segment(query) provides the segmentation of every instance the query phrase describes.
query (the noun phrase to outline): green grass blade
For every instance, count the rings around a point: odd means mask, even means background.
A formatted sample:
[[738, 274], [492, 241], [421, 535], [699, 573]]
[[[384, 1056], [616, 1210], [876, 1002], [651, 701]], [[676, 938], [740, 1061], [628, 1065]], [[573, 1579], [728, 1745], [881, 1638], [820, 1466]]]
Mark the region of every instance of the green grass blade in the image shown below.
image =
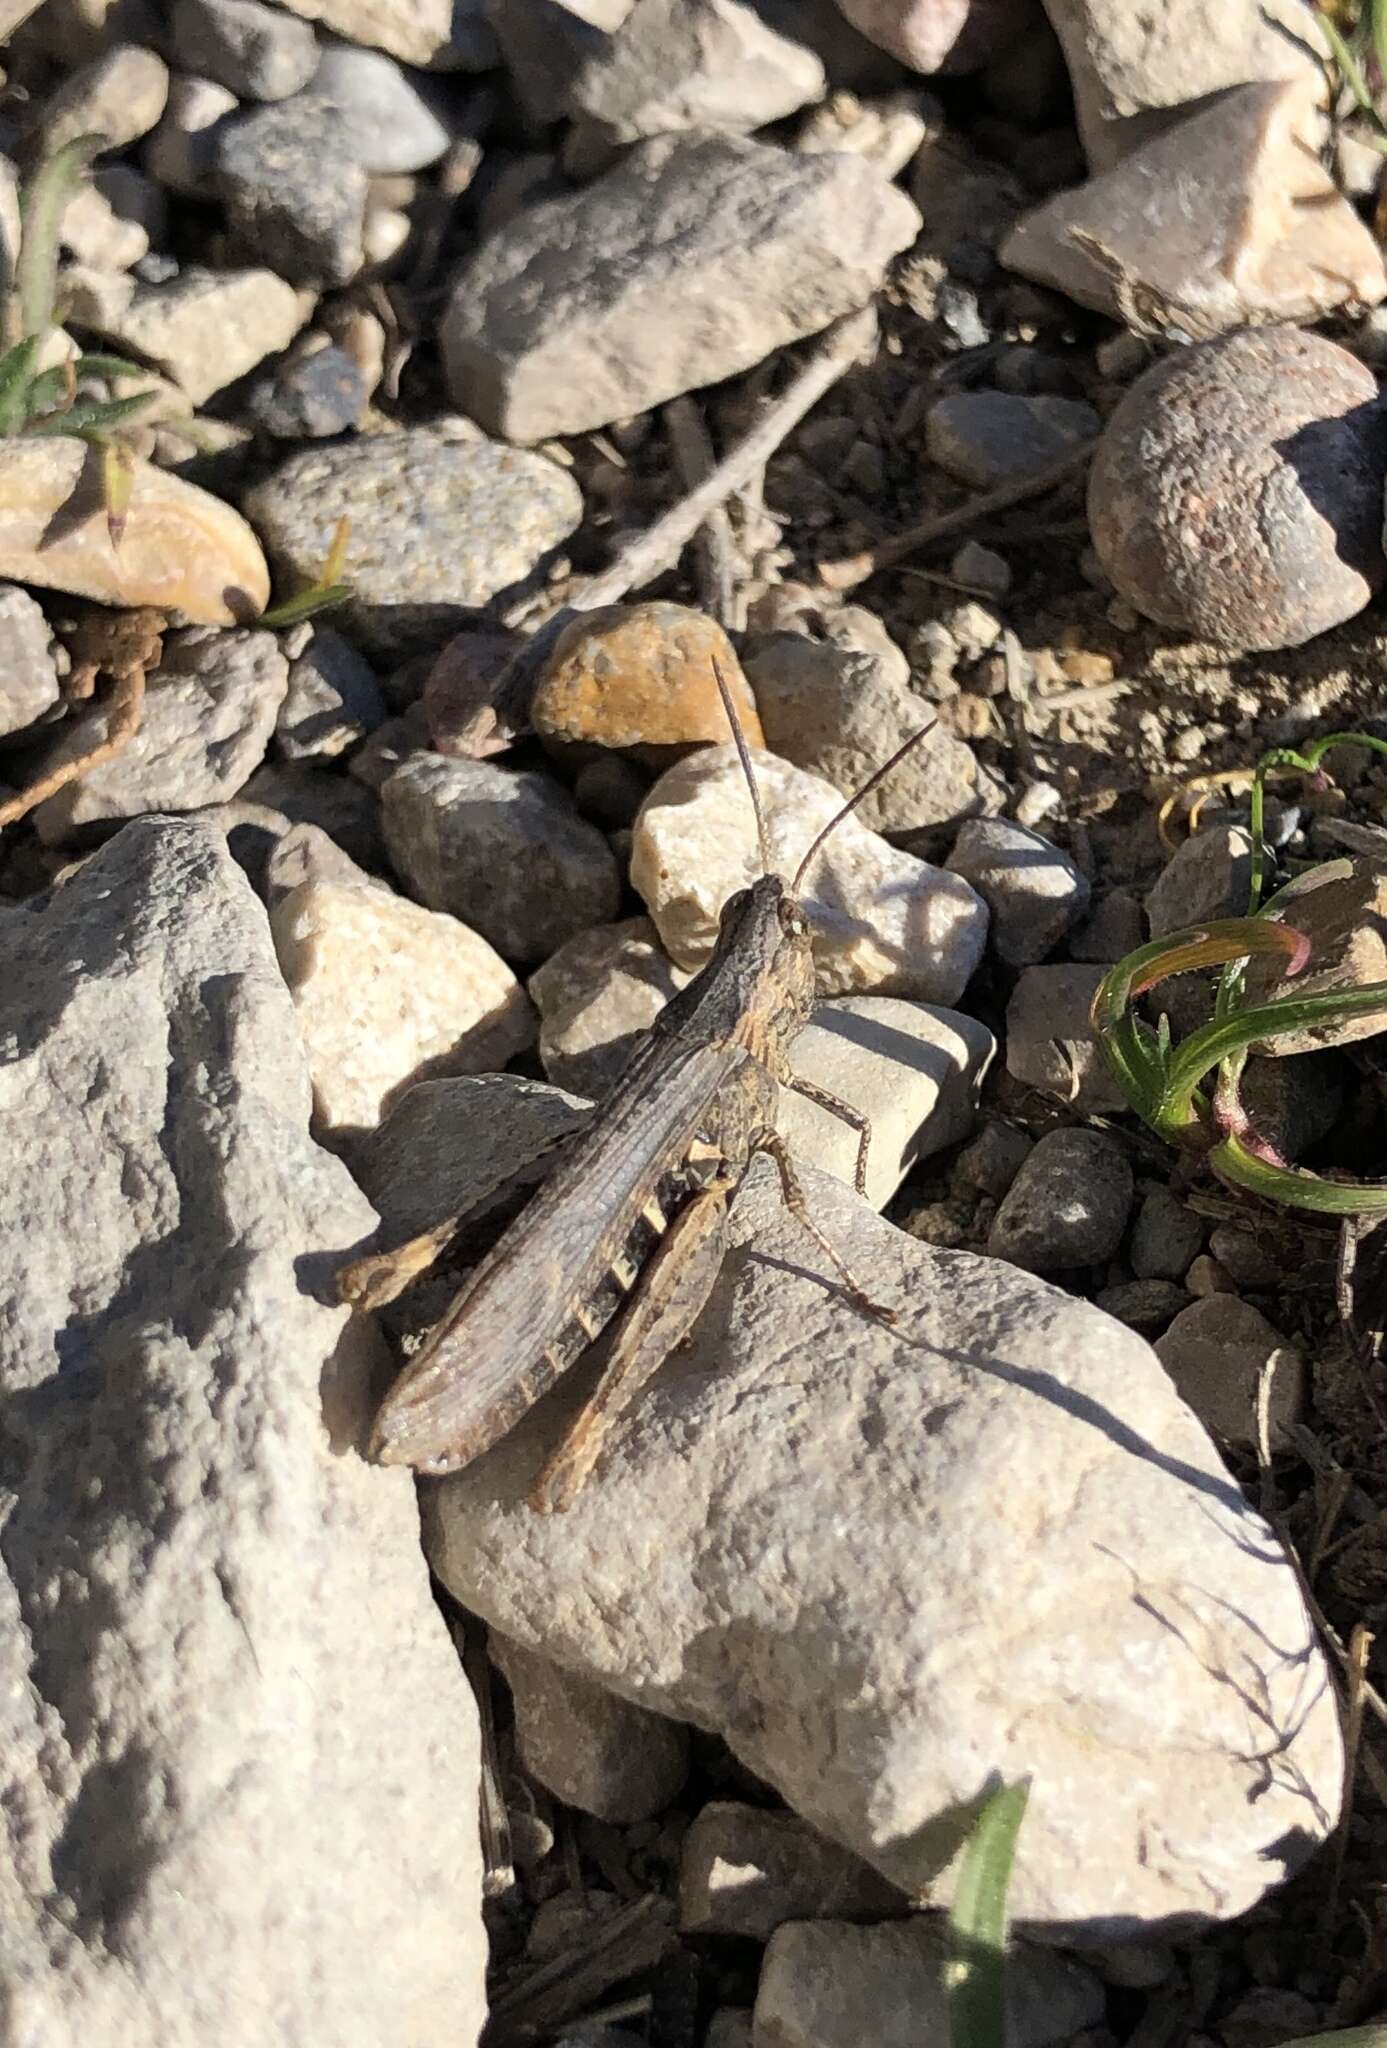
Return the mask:
[[957, 1888], [950, 1917], [951, 1956], [945, 1972], [951, 2048], [1005, 2048], [1005, 1975], [1008, 1891], [1016, 1843], [1029, 1794], [1030, 1780], [1023, 1780], [996, 1790], [982, 1807], [962, 1857]]
[[1301, 1168], [1273, 1164], [1257, 1156], [1236, 1137], [1229, 1137], [1208, 1154], [1209, 1163], [1221, 1179], [1282, 1207], [1337, 1217], [1387, 1213], [1387, 1185], [1353, 1182], [1332, 1182]]
[[274, 629], [286, 628], [345, 602], [352, 596], [351, 585], [344, 583], [316, 585], [272, 607], [262, 614], [257, 624]]
[[23, 194], [21, 246], [15, 270], [23, 334], [41, 334], [53, 324], [60, 231], [63, 215], [82, 177], [94, 157], [110, 145], [106, 136], [90, 134], [75, 138], [44, 160], [28, 183]]
[[157, 393], [139, 393], [125, 399], [78, 401], [71, 406], [31, 422], [27, 430], [30, 435], [70, 435], [81, 437], [91, 434], [108, 435], [154, 401]]
[[90, 375], [108, 378], [146, 378], [152, 374], [150, 369], [118, 356], [101, 352], [82, 351], [78, 357], [75, 366], [78, 376]]
[[12, 434], [24, 425], [29, 413], [29, 394], [34, 381], [34, 366], [41, 343], [41, 336], [31, 334], [0, 355], [0, 434]]

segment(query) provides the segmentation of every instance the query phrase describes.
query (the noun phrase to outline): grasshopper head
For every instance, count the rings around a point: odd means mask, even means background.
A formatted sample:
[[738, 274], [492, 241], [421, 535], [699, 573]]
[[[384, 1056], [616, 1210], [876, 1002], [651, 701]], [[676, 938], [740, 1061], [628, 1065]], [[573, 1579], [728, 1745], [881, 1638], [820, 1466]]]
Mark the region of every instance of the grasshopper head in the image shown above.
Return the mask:
[[770, 1051], [782, 1052], [809, 1017], [816, 996], [811, 927], [800, 903], [780, 876], [764, 875], [746, 889], [735, 893], [723, 908], [713, 961], [723, 961], [728, 979], [736, 982], [742, 1013], [732, 1036], [764, 1060]]

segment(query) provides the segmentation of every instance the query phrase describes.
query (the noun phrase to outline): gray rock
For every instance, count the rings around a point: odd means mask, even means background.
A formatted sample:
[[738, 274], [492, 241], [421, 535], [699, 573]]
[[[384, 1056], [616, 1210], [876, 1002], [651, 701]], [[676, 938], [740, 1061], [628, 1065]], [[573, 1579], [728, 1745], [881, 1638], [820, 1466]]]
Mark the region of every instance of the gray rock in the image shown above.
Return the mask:
[[679, 1926], [684, 1935], [728, 1934], [764, 1942], [786, 1921], [837, 1919], [849, 1921], [886, 1919], [904, 1912], [908, 1901], [870, 1866], [822, 1836], [794, 1814], [718, 1800], [701, 1808], [684, 1839], [679, 1872]]
[[569, 796], [548, 777], [535, 771], [516, 772], [490, 764], [422, 754], [407, 760], [382, 788], [383, 826], [392, 862], [418, 898], [433, 909], [446, 910], [485, 935], [506, 959], [528, 965], [541, 962], [577, 933], [615, 918], [622, 885], [617, 864], [604, 836], [579, 816]]
[[161, 58], [151, 49], [117, 41], [79, 69], [70, 72], [44, 106], [41, 122], [44, 152], [49, 155], [78, 137], [94, 133], [105, 136], [109, 148], [120, 148], [146, 135], [161, 119], [168, 95], [169, 71]]
[[782, 33], [744, 0], [637, 0], [625, 19], [570, 79], [564, 112], [581, 116], [595, 138], [608, 145], [629, 143], [662, 133], [691, 129], [745, 133], [765, 126], [823, 98], [827, 83], [823, 63], [803, 42]]
[[[858, 2048], [869, 2040], [875, 2048], [913, 2048], [947, 2039], [950, 2026], [946, 1988], [951, 1945], [943, 1915], [935, 1914], [871, 1928], [822, 1921], [788, 1925], [773, 1935], [762, 1966], [753, 2023], [753, 2048]], [[1005, 2038], [1010, 2048], [1043, 2048], [1070, 2041], [1104, 2016], [1102, 1983], [1082, 1966], [1017, 1940], [1008, 1947], [1005, 1987]]]
[[25, 729], [59, 702], [60, 691], [51, 630], [42, 608], [30, 594], [18, 585], [0, 583], [0, 737]]
[[[389, 887], [364, 871], [319, 827], [309, 824], [292, 824], [282, 815], [264, 809], [263, 818], [278, 820], [278, 829], [270, 831], [261, 862], [259, 878], [251, 874], [252, 884], [271, 911], [288, 893], [310, 881], [335, 882], [343, 885]], [[224, 808], [229, 812], [252, 813], [258, 808], [242, 801]], [[245, 865], [234, 842], [235, 826], [229, 836], [233, 854]], [[246, 823], [252, 827], [261, 821], [247, 814]], [[200, 820], [212, 821], [212, 812], [199, 813]]]
[[[919, 696], [875, 654], [786, 631], [752, 641], [742, 659], [770, 749], [850, 795], [927, 721]], [[965, 743], [936, 723], [926, 737], [856, 809], [862, 824], [881, 832], [902, 831], [952, 822], [999, 803], [998, 788]]]
[[214, 180], [234, 233], [259, 258], [290, 282], [318, 286], [344, 285], [353, 279], [364, 264], [363, 233], [369, 180], [351, 146], [343, 118], [330, 103], [312, 94], [301, 94], [289, 101], [261, 108], [217, 130]]
[[567, 941], [532, 975], [527, 988], [541, 1015], [539, 1050], [545, 1073], [554, 1084], [597, 1101], [604, 1097], [632, 1055], [643, 1035], [673, 993], [687, 984], [692, 975], [676, 966], [662, 950], [654, 923], [644, 916], [580, 931]]
[[996, 1214], [988, 1241], [989, 1254], [1036, 1273], [1052, 1273], [1103, 1263], [1115, 1253], [1124, 1233], [1133, 1198], [1133, 1178], [1126, 1154], [1116, 1142], [1099, 1132], [1075, 1128], [1054, 1130], [1040, 1139], [1023, 1163]]
[[1094, 904], [1088, 916], [1079, 923], [1069, 936], [1068, 950], [1072, 960], [1113, 964], [1141, 945], [1145, 937], [1140, 904], [1128, 889], [1112, 889]]
[[498, 63], [497, 43], [487, 18], [489, 0], [287, 0], [292, 12], [331, 30], [347, 42], [382, 49], [403, 63], [441, 71], [485, 71]]
[[1229, 1292], [1217, 1292], [1194, 1302], [1177, 1316], [1154, 1348], [1177, 1390], [1207, 1429], [1227, 1442], [1255, 1446], [1260, 1376], [1275, 1361], [1268, 1412], [1273, 1443], [1286, 1425], [1301, 1419], [1307, 1387], [1304, 1356], [1255, 1307]]
[[81, 264], [97, 266], [112, 272], [123, 271], [140, 262], [149, 253], [149, 235], [139, 222], [121, 218], [92, 178], [79, 183], [63, 211], [60, 232], [61, 246]]
[[351, 643], [330, 626], [317, 625], [305, 649], [289, 661], [287, 691], [276, 721], [275, 738], [279, 752], [289, 761], [330, 760], [349, 750], [383, 723], [388, 712], [373, 670]]
[[288, 440], [332, 438], [355, 425], [364, 410], [368, 397], [366, 381], [359, 367], [342, 348], [331, 345], [311, 350], [279, 365], [272, 374], [258, 381], [249, 395], [246, 409], [253, 422], [273, 437]]
[[1190, 1304], [1192, 1297], [1186, 1288], [1166, 1279], [1136, 1279], [1117, 1283], [1099, 1291], [1094, 1297], [1095, 1306], [1142, 1334], [1153, 1337], [1165, 1329], [1179, 1312]]
[[1145, 908], [1152, 937], [1210, 920], [1244, 914], [1247, 909], [1251, 845], [1249, 833], [1242, 826], [1216, 826], [1183, 842], [1145, 898]]
[[732, 2006], [723, 2006], [714, 2010], [709, 2020], [704, 2040], [704, 2048], [753, 2048], [752, 2014], [749, 2009]]
[[352, 521], [342, 570], [353, 596], [341, 615], [369, 651], [396, 657], [433, 645], [468, 622], [469, 613], [523, 586], [582, 517], [582, 496], [569, 473], [541, 455], [488, 441], [455, 441], [429, 428], [414, 428], [299, 453], [247, 496], [246, 509], [280, 568], [292, 582], [315, 577], [341, 518]]
[[215, 834], [187, 820], [131, 824], [44, 903], [4, 912], [7, 974], [0, 1025], [8, 1075], [28, 1106], [11, 1133], [5, 1182], [0, 1370], [6, 1429], [3, 1728], [6, 1973], [11, 2019], [31, 2042], [326, 2039], [353, 2048], [407, 2039], [474, 2043], [484, 2012], [475, 1708], [419, 1558], [413, 1485], [360, 1456], [381, 1365], [367, 1328], [325, 1304], [329, 1271], [371, 1227], [371, 1213], [341, 1165], [308, 1141], [308, 1078], [261, 908]]
[[[639, 145], [610, 172], [582, 191], [532, 208], [489, 238], [460, 274], [441, 324], [440, 341], [453, 402], [489, 429], [521, 443], [603, 425], [749, 368], [786, 343], [814, 333], [871, 298], [891, 257], [910, 243], [920, 223], [912, 204], [866, 161], [843, 154], [798, 155], [739, 138], [707, 136], [694, 139], [661, 138]], [[701, 309], [697, 321], [685, 317], [692, 293]]]
[[997, 1119], [987, 1123], [979, 1133], [960, 1153], [954, 1167], [954, 1177], [963, 1185], [997, 1200], [1005, 1195], [1035, 1143], [1027, 1132]]
[[841, 12], [859, 31], [911, 69], [925, 74], [969, 72], [978, 69], [1030, 24], [1031, 11], [1025, 0], [836, 0]]
[[171, 17], [173, 61], [186, 73], [211, 79], [240, 98], [266, 102], [281, 101], [299, 92], [310, 82], [318, 65], [318, 45], [310, 25], [260, 0], [174, 0]]
[[987, 902], [992, 915], [991, 938], [998, 956], [1009, 966], [1035, 964], [1051, 952], [1088, 905], [1091, 885], [1072, 860], [1043, 836], [1009, 820], [996, 818], [966, 822], [958, 835], [946, 866], [969, 880]]
[[576, 6], [568, 0], [486, 0], [486, 7], [512, 87], [531, 128], [540, 131], [566, 115], [574, 82], [589, 64], [607, 62], [615, 35], [633, 10], [634, 0], [580, 0]]
[[190, 265], [169, 282], [147, 286], [122, 278], [118, 290], [92, 290], [87, 279], [68, 279], [72, 318], [160, 367], [195, 407], [291, 342], [309, 314], [306, 299], [272, 271], [264, 268], [212, 271]]
[[[928, 137], [911, 167], [910, 193], [925, 222], [923, 250], [958, 266], [960, 277], [993, 270], [991, 256], [1026, 201], [1018, 180], [994, 161], [977, 154], [959, 135], [942, 129]], [[940, 317], [964, 346], [979, 346], [991, 338], [974, 295], [956, 278], [942, 281], [937, 302]]]
[[1253, 1233], [1230, 1224], [1216, 1224], [1210, 1232], [1209, 1248], [1212, 1255], [1229, 1275], [1236, 1289], [1262, 1289], [1276, 1287], [1285, 1278], [1285, 1264], [1275, 1254], [1272, 1246], [1263, 1244]]
[[1252, 80], [1272, 80], [1316, 73], [1315, 45], [1298, 0], [1264, 0], [1255, 8], [1228, 7], [1223, 0], [1170, 0], [1154, 16], [1136, 0], [1045, 0], [1046, 10], [1060, 38], [1073, 89], [1080, 131], [1092, 168], [1106, 169], [1151, 135], [1161, 133], [1189, 104], [1224, 88]]
[[[224, 801], [239, 792], [265, 754], [287, 686], [287, 665], [272, 633], [195, 626], [167, 638], [160, 667], [149, 677], [140, 729], [119, 753], [50, 796], [34, 813], [35, 826], [46, 845], [62, 844], [83, 827], [155, 811], [184, 812]], [[86, 753], [105, 733], [108, 712], [98, 708], [75, 722], [55, 751], [55, 762]]]
[[514, 1705], [517, 1753], [523, 1768], [562, 1801], [609, 1823], [635, 1823], [662, 1812], [681, 1792], [688, 1773], [689, 1731], [680, 1723], [644, 1710], [579, 1676], [562, 1670], [544, 1658], [495, 1632], [490, 1636], [490, 1654], [509, 1684]]
[[[811, 1212], [873, 1295], [899, 1308], [891, 1328], [862, 1315], [825, 1276], [821, 1257], [782, 1205], [773, 1165], [759, 1161], [736, 1199], [729, 1256], [692, 1338], [612, 1432], [592, 1479], [564, 1516], [535, 1516], [526, 1493], [578, 1391], [561, 1390], [488, 1455], [424, 1494], [428, 1549], [442, 1580], [463, 1603], [516, 1640], [634, 1702], [716, 1732], [809, 1823], [869, 1861], [900, 1887], [948, 1903], [947, 1866], [988, 1775], [1034, 1779], [1009, 1900], [1019, 1922], [1072, 1943], [1134, 1936], [1158, 1918], [1172, 1931], [1240, 1913], [1334, 1826], [1342, 1757], [1331, 1688], [1290, 1568], [1143, 1341], [1096, 1311], [1004, 1263], [913, 1243], [831, 1177], [803, 1171]], [[1265, 1771], [1267, 1721], [1277, 1730], [1278, 1771]]]
[[1029, 396], [982, 390], [954, 392], [933, 402], [925, 415], [925, 445], [928, 459], [971, 488], [988, 489], [1045, 467], [1069, 449], [1085, 444], [1097, 435], [1101, 423], [1095, 410], [1085, 402], [1045, 395]]
[[1156, 1187], [1145, 1196], [1138, 1211], [1129, 1252], [1129, 1262], [1136, 1278], [1179, 1280], [1203, 1245], [1204, 1225], [1200, 1217], [1175, 1198], [1166, 1188]]
[[1346, 1076], [1340, 1055], [1332, 1050], [1274, 1059], [1252, 1056], [1244, 1067], [1239, 1096], [1258, 1136], [1267, 1141], [1284, 1159], [1294, 1163], [1329, 1135], [1343, 1110]]
[[144, 145], [142, 164], [150, 178], [163, 187], [187, 197], [202, 197], [212, 179], [219, 141], [219, 127], [239, 106], [234, 94], [212, 80], [195, 76], [175, 75], [170, 79], [166, 108], [159, 123]]
[[1100, 966], [1060, 963], [1023, 968], [1007, 1007], [1004, 1037], [1008, 1073], [1018, 1082], [1055, 1098], [1081, 1116], [1126, 1109], [1126, 1097], [1110, 1074], [1092, 1034], [1089, 1008], [1105, 970]]
[[369, 869], [380, 865], [383, 855], [378, 800], [372, 791], [349, 777], [327, 771], [310, 762], [300, 763], [269, 763], [256, 770], [241, 792], [246, 799], [280, 811], [292, 823], [314, 825], [326, 833], [356, 864]]
[[374, 174], [413, 173], [436, 162], [447, 151], [452, 138], [448, 119], [449, 101], [436, 82], [406, 75], [399, 64], [381, 52], [334, 41], [324, 49], [314, 81], [315, 97], [332, 102], [342, 115], [349, 144], [363, 168]]

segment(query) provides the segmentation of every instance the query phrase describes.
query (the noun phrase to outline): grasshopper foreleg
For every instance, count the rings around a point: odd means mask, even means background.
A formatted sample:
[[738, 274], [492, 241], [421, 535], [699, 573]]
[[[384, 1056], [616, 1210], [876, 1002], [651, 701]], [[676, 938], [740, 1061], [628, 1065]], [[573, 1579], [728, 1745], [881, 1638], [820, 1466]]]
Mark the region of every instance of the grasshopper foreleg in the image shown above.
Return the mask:
[[854, 1172], [854, 1184], [859, 1195], [867, 1198], [867, 1170], [872, 1133], [869, 1119], [855, 1108], [827, 1090], [797, 1075], [791, 1070], [782, 1077], [782, 1085], [812, 1102], [855, 1130], [858, 1135], [858, 1149]]
[[776, 1165], [786, 1206], [799, 1224], [814, 1241], [837, 1274], [854, 1306], [878, 1320], [894, 1324], [897, 1313], [890, 1307], [874, 1302], [861, 1286], [836, 1248], [812, 1217], [792, 1160], [783, 1141], [774, 1129], [766, 1128], [756, 1134], [751, 1149], [768, 1153]]
[[734, 1183], [720, 1179], [692, 1198], [679, 1214], [645, 1268], [625, 1310], [606, 1365], [596, 1387], [541, 1470], [531, 1490], [530, 1505], [539, 1512], [561, 1512], [571, 1504], [594, 1465], [607, 1432], [674, 1347], [685, 1337], [708, 1299], [720, 1268], [725, 1245], [727, 1205]]

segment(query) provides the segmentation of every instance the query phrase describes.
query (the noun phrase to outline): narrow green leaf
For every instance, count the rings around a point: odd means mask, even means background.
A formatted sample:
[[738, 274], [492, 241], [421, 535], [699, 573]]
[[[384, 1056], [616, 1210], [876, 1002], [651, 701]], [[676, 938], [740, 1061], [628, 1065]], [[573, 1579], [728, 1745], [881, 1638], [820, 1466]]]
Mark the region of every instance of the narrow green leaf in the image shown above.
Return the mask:
[[1331, 1182], [1304, 1169], [1271, 1163], [1259, 1157], [1237, 1137], [1229, 1137], [1208, 1153], [1209, 1163], [1222, 1179], [1281, 1206], [1312, 1213], [1339, 1216], [1387, 1213], [1387, 1185], [1352, 1182]]
[[149, 367], [140, 365], [118, 356], [99, 352], [82, 351], [77, 360], [76, 367], [79, 375], [91, 375], [109, 378], [147, 378], [151, 373]]
[[[1379, 75], [1379, 87], [1387, 87], [1387, 0], [1372, 0], [1370, 15], [1371, 38]], [[1387, 2041], [1387, 2031], [1383, 2038]]]
[[92, 433], [107, 435], [149, 405], [157, 394], [141, 393], [124, 399], [79, 401], [65, 410], [53, 413], [30, 423], [26, 431], [31, 435], [72, 435], [80, 437]]
[[34, 375], [33, 367], [41, 344], [41, 337], [34, 335], [25, 337], [0, 356], [0, 434], [13, 434], [23, 425], [28, 416], [30, 391]]
[[954, 1903], [949, 1917], [951, 1953], [945, 1974], [951, 2048], [1005, 2048], [1005, 1978], [1008, 1889], [1017, 1838], [1029, 1794], [1029, 1780], [1023, 1780], [996, 1790], [982, 1807], [962, 1857]]
[[352, 594], [350, 585], [343, 583], [331, 584], [318, 584], [270, 608], [262, 614], [257, 624], [274, 629], [285, 628], [346, 602]]
[[25, 187], [22, 202], [21, 248], [15, 270], [23, 333], [30, 335], [41, 334], [53, 324], [60, 232], [63, 214], [84, 173], [97, 154], [111, 146], [107, 137], [90, 133], [73, 139], [43, 161]]
[[1280, 2044], [1280, 2048], [1387, 2048], [1387, 2025], [1374, 2024], [1319, 2033], [1314, 2036], [1302, 2037]]
[[1355, 52], [1328, 14], [1319, 13], [1313, 16], [1329, 44], [1334, 65], [1361, 110], [1371, 117], [1375, 114], [1372, 98]]

